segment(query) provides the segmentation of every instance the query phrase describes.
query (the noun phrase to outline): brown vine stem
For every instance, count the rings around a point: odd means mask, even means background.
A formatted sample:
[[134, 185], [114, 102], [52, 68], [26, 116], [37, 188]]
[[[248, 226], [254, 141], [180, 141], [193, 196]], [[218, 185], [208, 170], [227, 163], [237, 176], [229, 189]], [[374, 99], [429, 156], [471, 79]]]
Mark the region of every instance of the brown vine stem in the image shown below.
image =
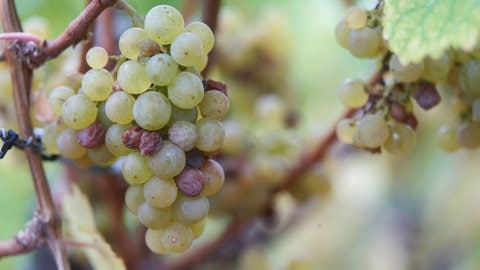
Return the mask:
[[[218, 16], [221, 4], [221, 0], [204, 0], [202, 10], [203, 14], [202, 15], [202, 21], [210, 27], [215, 34], [217, 26], [218, 20]], [[206, 77], [209, 71], [215, 62], [216, 54], [215, 46], [209, 55], [209, 60], [206, 67], [202, 72], [202, 76]]]
[[[64, 243], [63, 245], [60, 223], [54, 205], [44, 170], [41, 155], [30, 148], [26, 148], [25, 152], [29, 165], [36, 194], [37, 202], [36, 216], [33, 220], [38, 218], [39, 222], [34, 222], [40, 227], [32, 231], [39, 235], [29, 235], [35, 239], [45, 237], [45, 240], [53, 254], [58, 269], [70, 269]], [[33, 137], [33, 130], [30, 115], [30, 104], [29, 95], [31, 87], [32, 75], [32, 71], [22, 60], [18, 50], [21, 50], [21, 46], [15, 50], [14, 44], [20, 44], [13, 41], [5, 52], [6, 57], [11, 69], [11, 74], [13, 85], [13, 94], [17, 117], [21, 136], [25, 138]], [[3, 28], [5, 32], [21, 32], [22, 28], [17, 14], [15, 5], [13, 0], [4, 0], [2, 3], [2, 18]], [[21, 241], [21, 234], [18, 234], [15, 243], [25, 246], [25, 250], [35, 247], [41, 240], [29, 242], [34, 246], [31, 247]]]

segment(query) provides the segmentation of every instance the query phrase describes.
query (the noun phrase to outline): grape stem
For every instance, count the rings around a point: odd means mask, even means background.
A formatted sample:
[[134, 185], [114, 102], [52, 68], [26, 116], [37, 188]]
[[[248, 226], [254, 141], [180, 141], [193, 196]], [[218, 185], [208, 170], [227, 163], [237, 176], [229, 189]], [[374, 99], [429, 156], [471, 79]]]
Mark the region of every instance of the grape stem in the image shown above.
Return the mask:
[[[70, 269], [65, 247], [62, 240], [61, 227], [61, 223], [55, 208], [44, 170], [41, 155], [31, 148], [24, 149], [30, 169], [35, 190], [37, 202], [37, 207], [35, 215], [32, 221], [34, 229], [28, 230], [32, 233], [23, 234], [21, 233], [12, 241], [3, 242], [0, 246], [13, 248], [6, 253], [0, 253], [0, 257], [28, 251], [38, 247], [44, 242], [47, 243], [54, 257], [58, 269]], [[13, 84], [13, 96], [15, 108], [21, 136], [25, 138], [34, 137], [30, 113], [30, 94], [33, 70], [25, 64], [27, 63], [18, 60], [18, 53], [13, 46], [7, 46], [10, 48], [5, 51], [5, 55], [11, 70], [11, 76]], [[22, 29], [13, 0], [6, 0], [1, 2], [2, 22], [5, 33], [12, 32], [20, 32]], [[27, 241], [25, 245], [20, 241], [25, 239], [35, 239], [35, 241]], [[12, 41], [11, 44], [17, 44]]]
[[[202, 15], [202, 21], [210, 27], [215, 34], [218, 21], [218, 16], [221, 3], [221, 0], [204, 0], [202, 10], [203, 14]], [[206, 77], [211, 67], [214, 65], [216, 56], [215, 46], [209, 55], [209, 60], [206, 67], [202, 72], [202, 77]]]
[[144, 26], [144, 21], [143, 19], [132, 6], [125, 1], [124, 0], [120, 0], [113, 6], [116, 8], [122, 11], [128, 16], [129, 16], [132, 22], [132, 27], [136, 27], [143, 28]]
[[42, 40], [37, 36], [33, 34], [21, 32], [11, 32], [7, 33], [0, 33], [0, 40], [17, 40], [27, 42], [33, 42], [38, 45], [41, 44]]

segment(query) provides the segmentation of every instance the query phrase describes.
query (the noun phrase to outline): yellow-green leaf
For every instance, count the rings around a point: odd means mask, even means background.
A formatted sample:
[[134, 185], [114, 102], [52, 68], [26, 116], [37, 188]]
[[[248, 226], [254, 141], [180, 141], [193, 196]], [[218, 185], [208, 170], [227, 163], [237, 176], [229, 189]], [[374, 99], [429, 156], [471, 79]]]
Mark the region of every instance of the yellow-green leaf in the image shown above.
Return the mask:
[[434, 58], [439, 58], [445, 50], [450, 47], [470, 50], [474, 47], [477, 40], [480, 28], [480, 0], [385, 0], [383, 26], [384, 24], [384, 36], [388, 41], [391, 50], [398, 55], [402, 62], [418, 62], [428, 55]]

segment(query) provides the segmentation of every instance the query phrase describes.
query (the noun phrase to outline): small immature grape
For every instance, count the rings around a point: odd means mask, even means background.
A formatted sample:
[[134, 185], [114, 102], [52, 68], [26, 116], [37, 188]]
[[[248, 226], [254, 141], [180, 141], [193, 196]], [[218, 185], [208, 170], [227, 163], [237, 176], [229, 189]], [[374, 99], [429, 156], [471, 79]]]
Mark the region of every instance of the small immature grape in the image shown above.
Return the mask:
[[142, 156], [139, 152], [133, 152], [128, 154], [123, 161], [122, 166], [122, 174], [127, 182], [130, 184], [140, 184], [145, 182], [150, 179], [153, 175], [153, 173], [150, 169], [148, 165], [148, 161], [146, 157]]
[[86, 148], [85, 148], [78, 143], [77, 136], [77, 131], [71, 128], [67, 128], [60, 133], [57, 139], [57, 147], [61, 155], [66, 158], [73, 159], [77, 159], [85, 155], [87, 152]]
[[108, 61], [108, 55], [107, 51], [103, 48], [101, 47], [91, 47], [87, 52], [86, 57], [86, 61], [89, 66], [94, 69], [100, 69], [106, 66], [106, 65]]
[[120, 65], [117, 74], [117, 82], [122, 89], [126, 92], [132, 94], [139, 94], [144, 92], [150, 87], [151, 83], [146, 74], [145, 67], [146, 66], [142, 65], [135, 60], [129, 60]]
[[62, 107], [62, 117], [65, 123], [70, 127], [76, 129], [82, 129], [92, 124], [95, 120], [97, 116], [97, 110], [95, 102], [91, 100], [84, 95], [77, 94], [70, 97], [65, 101]]
[[124, 145], [122, 140], [123, 134], [126, 130], [130, 128], [131, 124], [125, 125], [114, 124], [108, 128], [105, 137], [105, 143], [107, 147], [111, 153], [117, 156], [123, 156], [127, 155], [133, 151], [133, 150], [129, 148]]
[[61, 116], [63, 103], [70, 97], [74, 95], [75, 95], [75, 90], [69, 87], [65, 86], [61, 86], [54, 88], [50, 94], [49, 93], [48, 101], [49, 105], [52, 110], [56, 115]]
[[145, 240], [146, 244], [150, 251], [151, 251], [157, 254], [164, 255], [170, 253], [163, 245], [161, 241], [161, 238], [162, 230], [159, 230], [147, 229], [145, 236]]
[[338, 139], [342, 142], [348, 144], [352, 144], [354, 141], [354, 137], [356, 130], [356, 126], [354, 122], [350, 119], [342, 119], [337, 123], [336, 130], [336, 134]]
[[211, 152], [219, 149], [223, 144], [225, 133], [222, 123], [218, 120], [206, 118], [203, 118], [196, 122], [196, 130], [199, 137], [196, 144], [196, 147], [201, 150], [207, 152]]
[[393, 123], [390, 128], [390, 133], [387, 140], [384, 142], [383, 147], [385, 150], [394, 155], [405, 155], [410, 153], [414, 149], [416, 142], [416, 136], [414, 131], [409, 125], [401, 123]]
[[224, 183], [225, 177], [225, 173], [223, 167], [216, 161], [212, 159], [207, 159], [203, 164], [201, 170], [206, 177], [206, 179], [202, 193], [207, 196], [210, 196], [218, 192], [222, 187]]
[[348, 48], [348, 44], [349, 36], [352, 30], [351, 29], [347, 27], [345, 20], [342, 20], [338, 22], [335, 28], [335, 34], [337, 42], [340, 46], [346, 49]]
[[186, 32], [190, 32], [196, 35], [201, 41], [203, 46], [203, 50], [204, 54], [207, 54], [213, 49], [214, 45], [215, 38], [213, 33], [209, 26], [202, 22], [193, 22], [189, 24], [188, 24], [183, 31]]
[[120, 36], [119, 41], [119, 49], [122, 55], [129, 59], [137, 59], [139, 55], [140, 51], [138, 45], [141, 41], [147, 38], [147, 34], [143, 29], [139, 28], [129, 28]]
[[177, 121], [169, 128], [168, 133], [169, 140], [181, 149], [186, 152], [192, 150], [196, 145], [197, 139], [198, 141], [199, 136], [196, 132], [196, 125], [190, 122], [184, 121]]
[[180, 72], [177, 76], [172, 83], [167, 86], [168, 92], [168, 97], [173, 104], [178, 107], [184, 109], [188, 109], [193, 108], [200, 103], [204, 96], [204, 90], [202, 82], [198, 77], [193, 74], [189, 72]]
[[133, 114], [134, 118], [138, 125], [147, 130], [158, 130], [162, 128], [169, 122], [171, 114], [171, 106], [169, 100], [162, 94], [158, 92], [153, 91], [149, 91], [144, 93], [137, 97], [133, 107]]
[[184, 28], [184, 19], [181, 13], [173, 7], [166, 5], [159, 5], [154, 7], [146, 14], [144, 25], [145, 31], [150, 38], [155, 41], [161, 45], [171, 44], [175, 37], [181, 33]]
[[127, 207], [133, 214], [137, 215], [138, 211], [138, 209], [145, 201], [143, 191], [143, 185], [139, 184], [137, 185], [130, 185], [126, 191], [125, 196], [125, 203]]
[[204, 52], [204, 47], [200, 38], [196, 35], [190, 32], [185, 32], [176, 37], [173, 41], [170, 48], [170, 52], [173, 59], [179, 64], [186, 67], [191, 66], [198, 62], [201, 57], [206, 54]]
[[203, 117], [207, 117], [213, 119], [219, 120], [223, 120], [227, 114], [229, 110], [229, 99], [225, 94], [220, 91], [216, 90], [210, 90], [205, 93], [204, 97], [198, 106]]
[[463, 100], [463, 98], [456, 95], [453, 95], [448, 101], [448, 106], [451, 111], [453, 115], [460, 115], [464, 113], [468, 108], [468, 104]]
[[369, 96], [365, 88], [365, 84], [362, 80], [356, 79], [350, 79], [343, 82], [339, 89], [339, 93], [341, 102], [346, 106], [350, 108], [359, 108], [363, 106], [368, 100]]
[[153, 206], [146, 202], [140, 205], [137, 212], [139, 220], [141, 223], [150, 229], [160, 229], [164, 228], [170, 224], [173, 220], [173, 215], [170, 207], [164, 208], [157, 208]]
[[107, 116], [112, 122], [120, 124], [127, 124], [131, 122], [134, 118], [132, 110], [135, 102], [135, 98], [130, 94], [124, 91], [119, 91], [111, 94], [106, 101], [105, 106], [105, 112]]
[[193, 197], [189, 197], [179, 194], [176, 200], [172, 205], [172, 209], [176, 219], [180, 222], [184, 224], [192, 224], [200, 221], [206, 217], [208, 213], [209, 209], [209, 203], [208, 198], [204, 195], [197, 196]]
[[112, 91], [112, 89], [114, 82], [112, 75], [108, 71], [104, 69], [91, 69], [84, 74], [82, 81], [82, 89], [85, 95], [92, 100], [97, 101], [102, 101], [108, 98], [108, 97]]
[[397, 55], [393, 55], [390, 60], [389, 65], [390, 69], [393, 71], [395, 78], [399, 81], [409, 83], [417, 80], [421, 77], [424, 70], [424, 66], [423, 62], [418, 63], [402, 64], [399, 59]]
[[464, 147], [468, 149], [474, 149], [479, 147], [480, 145], [480, 124], [479, 124], [475, 122], [464, 121], [458, 126], [457, 131], [457, 139], [460, 144]]
[[177, 196], [177, 191], [178, 189], [175, 182], [172, 178], [159, 178], [154, 176], [147, 181], [144, 186], [143, 191], [146, 202], [155, 207], [160, 208], [164, 208], [170, 206], [175, 200]]
[[158, 86], [165, 86], [171, 83], [175, 78], [178, 72], [178, 65], [169, 54], [158, 54], [151, 57], [148, 61], [146, 65], [146, 74], [150, 81], [154, 84]]
[[361, 147], [375, 148], [380, 146], [388, 139], [390, 132], [389, 128], [381, 112], [374, 114], [367, 114], [361, 119], [357, 121], [357, 128], [354, 137], [354, 143]]
[[179, 253], [184, 251], [190, 247], [194, 239], [193, 234], [190, 228], [183, 224], [177, 222], [173, 222], [164, 229], [162, 230], [161, 235], [161, 242], [163, 247], [167, 250], [172, 253]]
[[424, 63], [424, 68], [423, 73], [421, 77], [425, 80], [434, 83], [444, 80], [447, 76], [450, 70], [451, 63], [448, 55], [445, 53], [438, 59], [433, 59], [430, 57], [425, 58]]
[[436, 142], [439, 147], [445, 151], [449, 152], [453, 152], [459, 149], [461, 146], [457, 138], [457, 125], [448, 124], [441, 127], [440, 128], [437, 133], [436, 138]]
[[366, 25], [368, 17], [367, 13], [365, 9], [357, 6], [351, 6], [346, 12], [345, 16], [345, 20], [347, 27], [353, 30], [362, 28]]
[[376, 56], [379, 50], [380, 44], [380, 40], [376, 31], [368, 27], [364, 27], [364, 28], [353, 30], [350, 32], [348, 40], [347, 47], [351, 54], [359, 58], [367, 58]]
[[155, 155], [148, 157], [148, 163], [150, 168], [158, 178], [171, 178], [179, 174], [184, 168], [186, 164], [186, 157], [185, 152], [169, 141], [165, 141], [162, 147]]
[[194, 239], [195, 239], [202, 235], [205, 229], [206, 221], [206, 219], [202, 219], [202, 220], [196, 223], [188, 225], [191, 230], [193, 234]]

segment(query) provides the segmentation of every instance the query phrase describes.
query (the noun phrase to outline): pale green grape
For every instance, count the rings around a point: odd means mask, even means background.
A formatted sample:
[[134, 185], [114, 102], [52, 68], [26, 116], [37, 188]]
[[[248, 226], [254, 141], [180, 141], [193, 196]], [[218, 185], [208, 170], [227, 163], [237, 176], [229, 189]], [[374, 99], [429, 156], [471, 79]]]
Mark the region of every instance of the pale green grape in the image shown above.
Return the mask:
[[205, 55], [204, 51], [204, 47], [201, 40], [198, 36], [194, 34], [189, 32], [185, 32], [177, 36], [173, 41], [170, 48], [170, 52], [172, 57], [179, 65], [186, 66], [192, 66], [199, 61], [202, 56]]
[[127, 124], [134, 120], [133, 111], [133, 107], [135, 102], [135, 98], [130, 94], [126, 92], [122, 91], [118, 91], [111, 94], [108, 98], [105, 105], [105, 112], [107, 116], [112, 122], [120, 124]]
[[222, 187], [224, 183], [225, 177], [224, 169], [219, 163], [212, 159], [209, 159], [204, 161], [201, 171], [203, 172], [206, 177], [206, 179], [202, 193], [207, 196], [210, 196], [218, 192]]
[[459, 149], [461, 146], [457, 138], [457, 125], [449, 124], [448, 124], [441, 127], [440, 128], [437, 133], [436, 137], [436, 141], [438, 146], [445, 151], [449, 152], [453, 152]]
[[135, 102], [133, 108], [133, 114], [134, 118], [138, 125], [147, 130], [158, 130], [162, 128], [169, 122], [171, 114], [171, 107], [170, 103], [166, 97], [162, 94], [158, 92], [152, 91], [148, 91], [140, 95]]
[[139, 28], [129, 28], [123, 32], [119, 39], [119, 49], [122, 55], [129, 59], [137, 59], [139, 55], [140, 51], [138, 44], [147, 37], [146, 33], [143, 29]]
[[193, 108], [200, 103], [204, 96], [204, 91], [202, 81], [198, 77], [191, 73], [187, 72], [180, 72], [177, 76], [172, 83], [167, 86], [168, 92], [168, 97], [173, 104], [178, 107], [184, 109], [188, 109]]
[[424, 66], [423, 62], [417, 63], [402, 64], [399, 59], [397, 55], [393, 55], [390, 60], [389, 65], [390, 69], [393, 71], [395, 78], [399, 81], [409, 83], [417, 80], [421, 77], [424, 70]]
[[146, 15], [144, 25], [145, 31], [150, 38], [155, 41], [161, 45], [171, 44], [175, 37], [181, 33], [184, 27], [184, 21], [183, 17], [180, 12], [173, 7], [166, 5], [159, 5], [152, 8]]
[[223, 120], [227, 114], [229, 110], [229, 101], [227, 96], [223, 93], [217, 90], [210, 90], [206, 91], [204, 97], [198, 106], [203, 117], [207, 117], [213, 119], [219, 120]]
[[170, 224], [174, 220], [172, 212], [169, 207], [165, 208], [157, 208], [153, 206], [146, 202], [140, 205], [137, 212], [139, 221], [144, 225], [150, 229], [160, 229], [164, 228]]
[[184, 168], [186, 164], [186, 157], [185, 152], [169, 141], [164, 141], [162, 148], [153, 156], [148, 157], [148, 163], [150, 168], [157, 177], [162, 178], [171, 178], [179, 174]]
[[480, 145], [480, 124], [474, 122], [464, 121], [458, 126], [457, 131], [457, 139], [460, 144], [464, 147], [468, 149], [474, 149], [479, 147]]
[[335, 28], [335, 34], [337, 42], [340, 46], [346, 49], [348, 49], [348, 44], [349, 36], [352, 30], [351, 29], [347, 27], [345, 20], [342, 20], [338, 22]]
[[195, 107], [188, 109], [183, 109], [179, 108], [173, 104], [171, 104], [171, 117], [168, 126], [172, 126], [175, 122], [181, 121], [185, 121], [193, 123], [195, 123], [198, 117], [198, 109], [199, 108]]
[[138, 214], [138, 210], [139, 208], [145, 201], [143, 193], [143, 185], [139, 184], [140, 185], [130, 185], [126, 191], [125, 196], [125, 203], [130, 212], [136, 215]]
[[175, 78], [178, 72], [178, 65], [169, 54], [157, 54], [149, 59], [146, 65], [146, 74], [150, 81], [154, 84], [160, 86], [165, 86], [171, 83]]
[[381, 112], [374, 114], [367, 114], [361, 119], [357, 121], [357, 128], [354, 137], [354, 143], [358, 146], [362, 147], [375, 148], [380, 146], [388, 139], [390, 131], [388, 126]]
[[114, 162], [119, 158], [110, 152], [105, 144], [100, 145], [102, 146], [96, 148], [90, 149], [87, 150], [88, 155], [93, 162], [98, 165], [104, 166], [108, 166], [114, 163]]
[[170, 206], [175, 200], [177, 196], [178, 189], [175, 182], [172, 178], [159, 178], [154, 176], [147, 181], [144, 186], [144, 195], [146, 202], [155, 207], [160, 208], [164, 208]]
[[124, 156], [130, 154], [134, 150], [127, 147], [123, 144], [122, 137], [124, 132], [132, 126], [131, 124], [124, 125], [114, 124], [107, 129], [107, 131], [105, 137], [105, 143], [107, 147], [111, 153], [117, 156]]
[[363, 28], [366, 25], [368, 17], [367, 13], [365, 9], [357, 6], [352, 6], [346, 11], [345, 18], [345, 22], [348, 28], [353, 29], [351, 30]]
[[153, 252], [157, 254], [164, 255], [170, 253], [163, 245], [161, 241], [162, 230], [157, 230], [147, 229], [145, 236], [145, 241], [148, 248]]
[[106, 128], [108, 128], [112, 125], [114, 124], [108, 117], [106, 114], [105, 109], [106, 101], [103, 101], [98, 104], [98, 109], [97, 118], [100, 123]]
[[480, 71], [479, 73], [480, 67], [480, 60], [470, 60], [463, 65], [460, 69], [459, 74], [459, 82], [462, 89], [467, 96], [473, 98], [480, 98]]
[[[198, 59], [197, 60], [190, 68], [196, 68], [199, 72], [204, 70], [206, 67], [208, 63], [208, 55], [204, 55]], [[192, 71], [186, 70], [190, 72]]]
[[194, 239], [193, 234], [190, 228], [183, 224], [177, 222], [173, 222], [161, 231], [161, 242], [163, 247], [167, 250], [172, 253], [179, 253], [184, 251], [190, 247]]
[[95, 102], [91, 100], [84, 95], [78, 95], [78, 94], [70, 97], [65, 101], [62, 107], [62, 117], [65, 123], [70, 127], [76, 129], [82, 129], [92, 124], [95, 120], [97, 116], [97, 110]]
[[379, 50], [380, 46], [380, 40], [376, 31], [368, 27], [364, 27], [364, 28], [353, 30], [350, 32], [347, 44], [347, 47], [351, 54], [359, 58], [367, 58], [376, 56]]
[[126, 92], [132, 94], [139, 94], [144, 92], [150, 87], [151, 83], [146, 74], [145, 67], [146, 66], [142, 65], [135, 60], [129, 60], [120, 65], [117, 74], [117, 82], [122, 89]]
[[175, 218], [180, 222], [184, 224], [193, 224], [199, 222], [207, 216], [209, 209], [209, 201], [205, 195], [201, 195], [193, 197], [187, 197], [180, 193], [172, 206], [172, 208]]
[[112, 91], [112, 89], [114, 82], [112, 75], [108, 71], [104, 69], [91, 69], [84, 74], [82, 81], [82, 88], [83, 92], [86, 96], [92, 100], [97, 101], [102, 101], [108, 98], [108, 97]]
[[369, 96], [365, 88], [365, 84], [362, 80], [356, 79], [349, 79], [344, 81], [340, 87], [338, 92], [339, 92], [340, 99], [343, 104], [344, 105], [351, 108], [359, 108], [363, 106], [368, 100]]
[[86, 61], [89, 66], [94, 69], [100, 69], [106, 66], [106, 65], [108, 61], [108, 55], [107, 51], [103, 48], [101, 47], [91, 47], [87, 52], [86, 57]]
[[433, 59], [430, 57], [426, 57], [424, 61], [424, 68], [422, 76], [422, 79], [435, 83], [445, 79], [449, 73], [451, 64], [450, 60], [447, 54], [445, 53], [438, 59]]
[[202, 235], [205, 230], [206, 219], [202, 219], [202, 220], [193, 224], [190, 224], [189, 227], [191, 229], [194, 239], [195, 239]]
[[57, 147], [61, 155], [67, 158], [72, 159], [76, 159], [84, 156], [87, 152], [86, 148], [85, 148], [78, 143], [77, 135], [77, 131], [71, 128], [67, 128], [60, 133], [57, 139]]
[[221, 122], [217, 120], [207, 118], [203, 118], [196, 122], [196, 130], [199, 137], [196, 144], [196, 147], [201, 150], [207, 152], [218, 150], [222, 146], [225, 136], [225, 132], [223, 126]]
[[196, 145], [197, 139], [198, 141], [199, 136], [196, 132], [196, 125], [192, 123], [185, 121], [177, 121], [169, 128], [168, 132], [168, 136], [169, 140], [181, 149], [186, 152], [192, 150]]
[[189, 24], [188, 24], [183, 31], [186, 32], [190, 32], [196, 35], [201, 41], [203, 46], [203, 50], [204, 54], [208, 54], [213, 48], [214, 46], [215, 38], [213, 33], [209, 26], [202, 22], [193, 22]]
[[338, 139], [342, 142], [348, 144], [352, 144], [354, 141], [354, 137], [356, 130], [356, 126], [354, 122], [350, 119], [342, 119], [337, 123], [336, 128], [336, 134]]
[[45, 148], [46, 152], [50, 153], [51, 154], [60, 154], [60, 152], [57, 145], [57, 140], [61, 132], [61, 130], [58, 124], [54, 123], [52, 124], [47, 124], [43, 129], [42, 139], [42, 143]]
[[122, 163], [122, 174], [127, 182], [130, 184], [138, 184], [143, 183], [150, 179], [153, 175], [153, 172], [149, 169], [147, 158], [143, 156], [138, 152], [132, 152], [125, 157]]
[[393, 123], [390, 127], [390, 133], [387, 140], [384, 142], [383, 147], [385, 150], [394, 155], [405, 155], [410, 153], [414, 149], [416, 142], [416, 135], [413, 129], [409, 125], [401, 123]]
[[56, 115], [61, 116], [62, 112], [62, 107], [65, 101], [70, 97], [74, 95], [75, 95], [75, 90], [69, 87], [65, 86], [61, 86], [54, 88], [51, 92], [48, 97], [48, 101], [49, 105], [52, 110]]
[[460, 115], [464, 113], [468, 108], [468, 104], [463, 100], [463, 98], [456, 95], [452, 96], [451, 96], [448, 101], [448, 106], [451, 111], [453, 115]]

